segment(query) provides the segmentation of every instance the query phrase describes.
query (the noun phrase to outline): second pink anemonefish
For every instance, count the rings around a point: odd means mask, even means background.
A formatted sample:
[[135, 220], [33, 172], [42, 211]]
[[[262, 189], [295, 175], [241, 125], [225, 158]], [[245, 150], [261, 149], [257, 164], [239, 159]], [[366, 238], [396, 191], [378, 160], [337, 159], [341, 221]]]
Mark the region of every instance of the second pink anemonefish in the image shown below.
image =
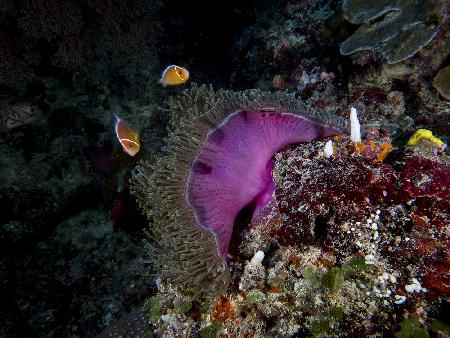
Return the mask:
[[135, 155], [139, 152], [140, 148], [139, 133], [133, 130], [125, 123], [123, 119], [114, 114], [116, 120], [115, 123], [115, 129], [116, 135], [123, 148], [124, 151], [131, 156]]
[[189, 71], [186, 69], [182, 67], [174, 65], [169, 65], [163, 72], [158, 82], [164, 87], [169, 86], [179, 85], [185, 83], [189, 78]]

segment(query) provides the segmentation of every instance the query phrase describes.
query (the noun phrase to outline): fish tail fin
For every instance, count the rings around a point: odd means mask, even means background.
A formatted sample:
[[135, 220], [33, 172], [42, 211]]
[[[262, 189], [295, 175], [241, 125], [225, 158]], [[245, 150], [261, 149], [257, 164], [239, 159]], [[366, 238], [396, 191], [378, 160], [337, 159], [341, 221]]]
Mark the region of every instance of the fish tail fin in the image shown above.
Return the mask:
[[119, 122], [120, 118], [116, 113], [112, 112], [112, 113], [115, 118], [117, 122], [118, 120]]
[[162, 78], [160, 79], [156, 82], [164, 88], [167, 86], [163, 81]]
[[116, 133], [117, 136], [118, 134], [118, 127], [121, 120], [121, 119], [116, 113], [112, 112], [112, 113], [114, 117], [114, 129]]

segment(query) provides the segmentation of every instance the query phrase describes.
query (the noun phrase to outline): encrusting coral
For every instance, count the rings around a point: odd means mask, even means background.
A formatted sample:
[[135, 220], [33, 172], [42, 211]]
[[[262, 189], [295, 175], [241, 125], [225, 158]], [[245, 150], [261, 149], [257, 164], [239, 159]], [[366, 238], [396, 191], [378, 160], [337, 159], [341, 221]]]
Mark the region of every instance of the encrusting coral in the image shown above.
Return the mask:
[[297, 101], [293, 96], [281, 93], [269, 94], [254, 89], [242, 92], [220, 91], [215, 92], [207, 86], [194, 86], [181, 97], [171, 101], [171, 128], [165, 149], [165, 154], [157, 159], [154, 164], [143, 163], [138, 166], [132, 181], [132, 190], [145, 212], [155, 223], [150, 235], [151, 242], [148, 246], [156, 268], [162, 277], [172, 283], [193, 287], [200, 292], [217, 294], [225, 289], [229, 282], [229, 273], [227, 265], [227, 255], [235, 219], [240, 210], [253, 202], [257, 209], [267, 203], [275, 187], [271, 175], [271, 156], [284, 145], [312, 140], [343, 133], [348, 127], [347, 122], [337, 116], [318, 112]]
[[344, 0], [343, 5], [343, 13], [345, 18], [353, 24], [362, 24], [353, 35], [341, 44], [340, 51], [342, 55], [348, 55], [358, 51], [379, 48], [389, 64], [397, 63], [415, 54], [431, 41], [438, 32], [440, 24], [444, 18], [445, 1], [439, 0], [412, 0], [385, 0], [381, 1], [371, 0]]

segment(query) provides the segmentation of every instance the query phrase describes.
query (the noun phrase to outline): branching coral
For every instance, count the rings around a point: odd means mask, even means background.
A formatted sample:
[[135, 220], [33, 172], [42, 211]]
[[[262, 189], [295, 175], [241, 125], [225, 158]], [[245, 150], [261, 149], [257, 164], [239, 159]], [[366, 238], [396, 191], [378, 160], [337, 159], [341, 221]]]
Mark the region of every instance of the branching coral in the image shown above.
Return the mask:
[[340, 52], [344, 55], [352, 54], [357, 51], [379, 48], [389, 64], [397, 63], [413, 55], [430, 42], [439, 30], [439, 25], [444, 17], [443, 13], [445, 6], [445, 2], [441, 0], [416, 0], [412, 1], [398, 0], [393, 1], [387, 0], [380, 1], [372, 0], [345, 0], [343, 4], [343, 12], [346, 19], [355, 24], [362, 24], [353, 35], [341, 44]]
[[348, 128], [345, 121], [336, 116], [318, 112], [300, 103], [290, 95], [265, 93], [255, 90], [240, 92], [220, 91], [214, 92], [206, 86], [194, 87], [180, 98], [171, 101], [172, 125], [164, 155], [153, 164], [143, 163], [137, 167], [137, 173], [132, 181], [132, 188], [146, 214], [154, 219], [155, 225], [151, 235], [154, 243], [149, 245], [156, 267], [163, 277], [176, 284], [186, 284], [208, 293], [221, 292], [228, 284], [227, 254], [235, 219], [240, 210], [252, 202], [264, 205], [272, 194], [274, 186], [271, 176], [271, 158], [274, 152], [286, 144], [308, 141], [341, 133]]

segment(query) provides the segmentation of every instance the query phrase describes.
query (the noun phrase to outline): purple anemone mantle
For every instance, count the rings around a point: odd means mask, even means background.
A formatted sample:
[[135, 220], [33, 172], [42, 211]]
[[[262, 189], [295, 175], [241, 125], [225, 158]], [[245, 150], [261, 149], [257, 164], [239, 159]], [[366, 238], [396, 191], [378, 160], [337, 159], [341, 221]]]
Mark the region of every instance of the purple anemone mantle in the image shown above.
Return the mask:
[[192, 162], [187, 183], [186, 196], [187, 201], [192, 208], [198, 225], [212, 232], [215, 238], [218, 254], [225, 262], [226, 259], [235, 220], [240, 210], [253, 201], [256, 201], [256, 209], [260, 208], [270, 201], [275, 185], [272, 179], [273, 164], [270, 158], [281, 148], [287, 145], [300, 142], [306, 142], [343, 133], [332, 126], [322, 124], [298, 115], [261, 109], [260, 111], [247, 111], [239, 110], [231, 114], [218, 126], [210, 131], [202, 147]]

